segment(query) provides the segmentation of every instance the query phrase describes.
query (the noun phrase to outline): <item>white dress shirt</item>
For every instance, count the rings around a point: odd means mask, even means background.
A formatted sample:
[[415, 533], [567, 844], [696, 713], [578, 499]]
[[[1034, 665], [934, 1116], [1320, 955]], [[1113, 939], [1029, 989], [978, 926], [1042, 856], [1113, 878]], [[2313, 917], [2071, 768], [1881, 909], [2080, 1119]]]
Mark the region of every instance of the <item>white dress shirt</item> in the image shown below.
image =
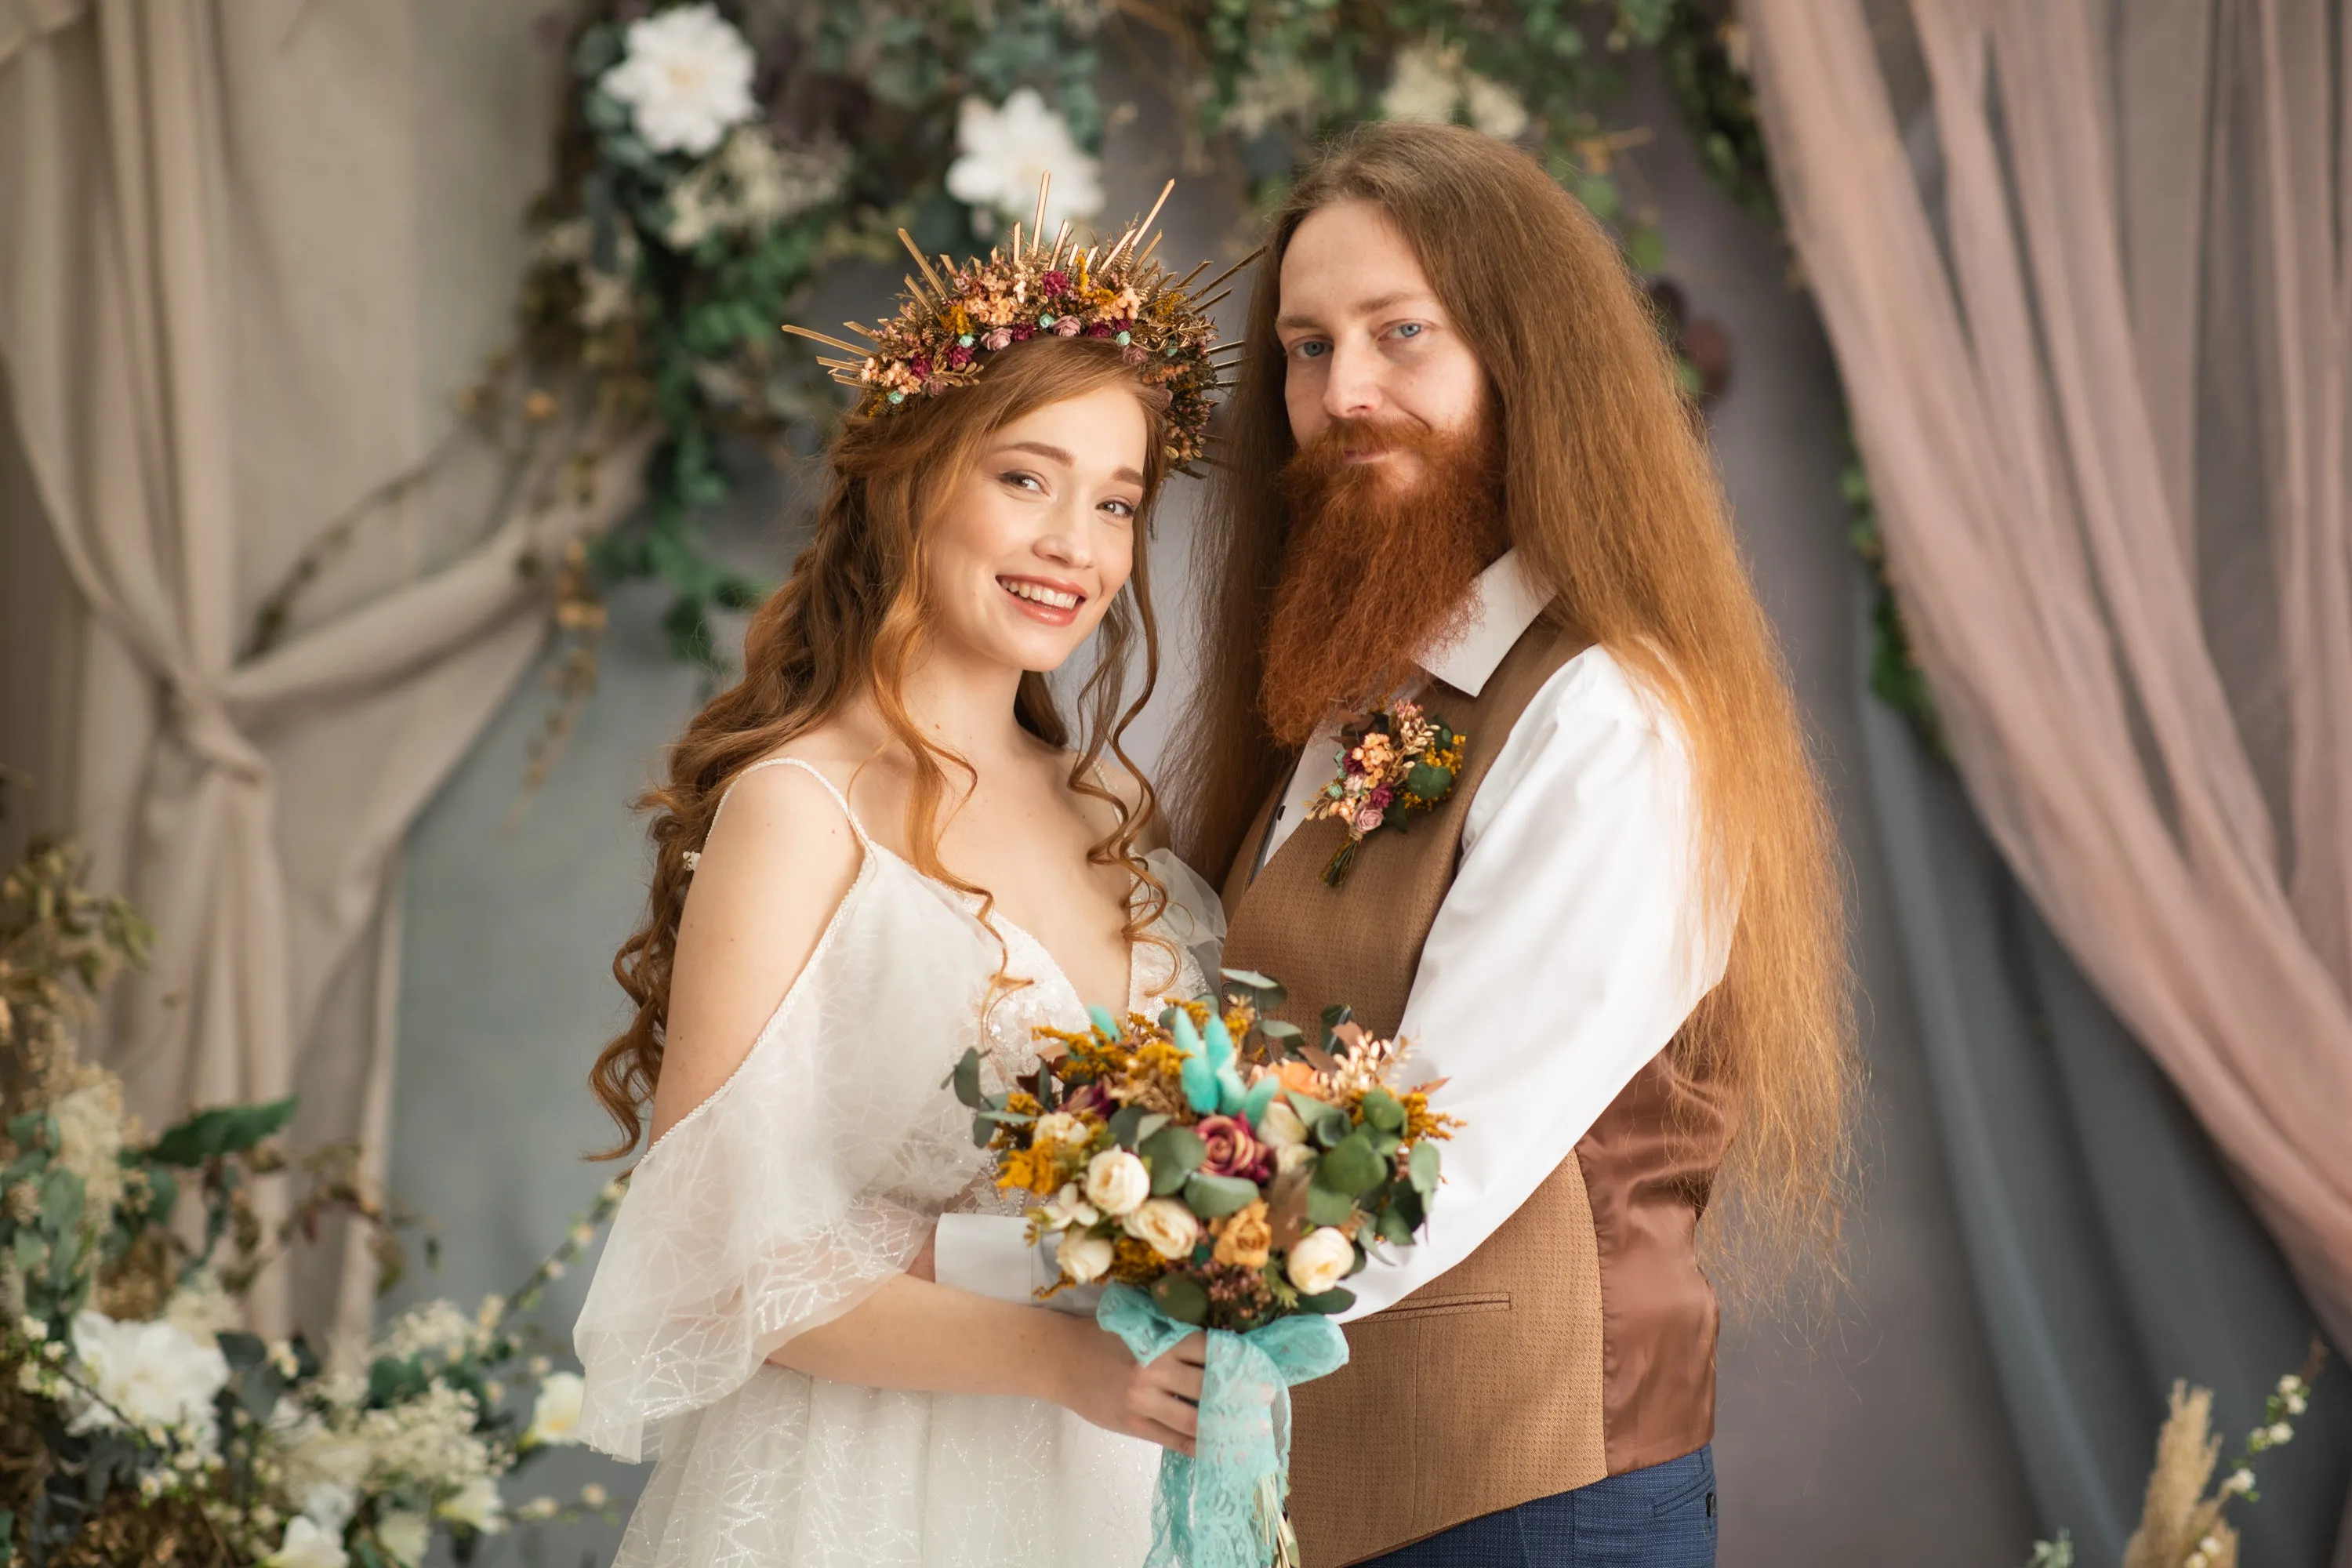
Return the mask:
[[[1347, 1282], [1357, 1298], [1342, 1321], [1382, 1310], [1454, 1267], [1483, 1244], [1562, 1162], [1637, 1072], [1665, 1047], [1725, 969], [1728, 932], [1708, 923], [1693, 870], [1694, 807], [1687, 752], [1675, 722], [1603, 647], [1573, 657], [1545, 683], [1507, 735], [1472, 733], [1469, 747], [1499, 746], [1465, 815], [1457, 869], [1427, 936], [1399, 1032], [1413, 1044], [1407, 1081], [1447, 1080], [1432, 1105], [1465, 1123], [1442, 1149], [1444, 1179], [1421, 1242], [1385, 1254]], [[1427, 674], [1475, 697], [1549, 599], [1510, 552], [1482, 574], [1465, 626], [1418, 661]], [[1307, 744], [1262, 848], [1260, 864], [1295, 831], [1309, 801], [1334, 776], [1341, 715]], [[949, 1238], [941, 1229], [939, 1279], [1012, 1299], [1025, 1293], [1034, 1261], [1004, 1249], [994, 1263], [950, 1270]]]

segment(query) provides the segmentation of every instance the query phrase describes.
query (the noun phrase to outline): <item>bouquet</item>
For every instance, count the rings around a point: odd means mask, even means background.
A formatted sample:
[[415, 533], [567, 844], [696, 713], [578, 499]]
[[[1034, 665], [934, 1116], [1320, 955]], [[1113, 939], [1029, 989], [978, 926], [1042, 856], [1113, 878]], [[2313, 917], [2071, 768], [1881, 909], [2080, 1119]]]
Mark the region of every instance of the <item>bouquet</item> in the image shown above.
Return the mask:
[[1040, 1293], [1104, 1282], [1097, 1320], [1148, 1362], [1200, 1328], [1211, 1331], [1195, 1457], [1164, 1457], [1152, 1563], [1222, 1568], [1296, 1563], [1297, 1547], [1282, 1512], [1287, 1459], [1287, 1387], [1344, 1365], [1347, 1344], [1329, 1317], [1355, 1301], [1345, 1283], [1387, 1245], [1410, 1246], [1423, 1226], [1441, 1176], [1438, 1145], [1459, 1123], [1428, 1105], [1434, 1085], [1398, 1086], [1409, 1043], [1373, 1038], [1339, 1009], [1327, 1016], [1319, 1045], [1269, 1013], [1286, 999], [1278, 982], [1248, 971], [1223, 971], [1233, 989], [1222, 1012], [1206, 999], [1174, 1005], [1154, 1018], [1090, 1008], [1091, 1030], [1039, 1029], [1041, 1067], [1000, 1093], [982, 1092], [978, 1052], [967, 1051], [950, 1081], [975, 1116], [975, 1141], [991, 1151], [1000, 1189], [1025, 1191], [1039, 1201], [1028, 1213], [1032, 1241], [1055, 1245], [1060, 1278]]

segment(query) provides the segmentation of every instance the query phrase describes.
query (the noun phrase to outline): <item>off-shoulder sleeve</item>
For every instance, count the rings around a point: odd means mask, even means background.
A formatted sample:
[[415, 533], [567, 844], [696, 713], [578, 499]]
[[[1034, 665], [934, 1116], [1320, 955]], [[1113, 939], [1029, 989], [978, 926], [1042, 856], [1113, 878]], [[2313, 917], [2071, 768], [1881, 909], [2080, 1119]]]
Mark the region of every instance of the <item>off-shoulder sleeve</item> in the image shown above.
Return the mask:
[[635, 1170], [573, 1333], [586, 1384], [581, 1428], [586, 1443], [628, 1461], [656, 1456], [664, 1421], [709, 1405], [738, 1388], [787, 1340], [845, 1313], [912, 1260], [933, 1217], [890, 1197], [908, 1184], [910, 1133], [941, 1114], [941, 1079], [977, 1036], [978, 1007], [993, 963], [970, 918], [905, 878], [883, 875], [872, 852], [806, 965], [733, 1076], [655, 1143]]

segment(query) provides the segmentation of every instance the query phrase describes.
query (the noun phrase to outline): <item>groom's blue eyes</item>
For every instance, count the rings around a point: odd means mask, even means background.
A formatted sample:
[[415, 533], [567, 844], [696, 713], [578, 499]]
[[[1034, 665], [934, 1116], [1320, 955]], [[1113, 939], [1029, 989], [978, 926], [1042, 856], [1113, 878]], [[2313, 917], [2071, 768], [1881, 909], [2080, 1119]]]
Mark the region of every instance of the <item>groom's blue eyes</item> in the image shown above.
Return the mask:
[[1318, 357], [1328, 351], [1329, 344], [1318, 341], [1309, 341], [1295, 345], [1293, 352], [1300, 357], [1309, 359]]
[[1406, 322], [1399, 325], [1395, 330], [1399, 337], [1412, 337], [1420, 335], [1425, 329], [1425, 324], [1418, 322]]

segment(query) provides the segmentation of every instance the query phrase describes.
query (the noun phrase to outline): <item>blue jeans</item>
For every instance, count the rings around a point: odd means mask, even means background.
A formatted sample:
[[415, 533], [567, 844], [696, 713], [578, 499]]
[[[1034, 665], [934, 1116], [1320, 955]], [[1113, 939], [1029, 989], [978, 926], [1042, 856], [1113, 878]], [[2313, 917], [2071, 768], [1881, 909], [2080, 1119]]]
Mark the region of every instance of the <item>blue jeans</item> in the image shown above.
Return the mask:
[[1690, 1455], [1477, 1518], [1363, 1564], [1363, 1568], [1714, 1568], [1717, 1531], [1716, 1481], [1709, 1447]]

